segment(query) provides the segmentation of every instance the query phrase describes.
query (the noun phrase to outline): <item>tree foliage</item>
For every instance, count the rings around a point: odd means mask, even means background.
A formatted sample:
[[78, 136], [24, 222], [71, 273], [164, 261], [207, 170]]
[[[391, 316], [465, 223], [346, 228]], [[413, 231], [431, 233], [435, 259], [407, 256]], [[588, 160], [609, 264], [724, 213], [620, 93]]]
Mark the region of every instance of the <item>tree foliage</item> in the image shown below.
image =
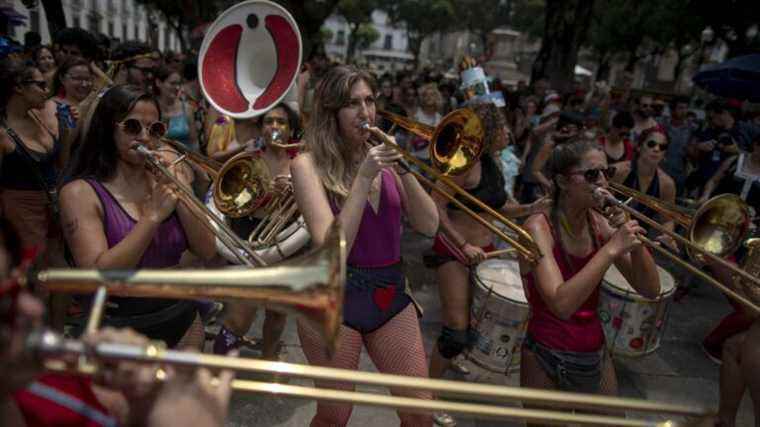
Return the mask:
[[402, 24], [406, 27], [408, 42], [408, 47], [414, 57], [415, 67], [418, 63], [421, 44], [426, 38], [438, 32], [447, 32], [457, 25], [457, 16], [452, 0], [398, 0], [393, 2], [387, 2], [380, 7], [387, 11], [392, 22]]
[[318, 1], [288, 0], [273, 0], [283, 6], [289, 11], [296, 21], [299, 27], [302, 37], [304, 52], [304, 58], [308, 58], [312, 51], [322, 52], [324, 48], [321, 29], [325, 21], [335, 10], [339, 0], [322, 0]]
[[516, 30], [524, 33], [532, 39], [539, 39], [543, 36], [545, 17], [545, 11], [546, 5], [544, 0], [512, 0], [512, 13], [510, 21], [510, 25]]
[[509, 25], [512, 12], [513, 0], [457, 0], [453, 2], [455, 14], [462, 28], [471, 32], [477, 39], [480, 44], [483, 54], [479, 62], [487, 62], [493, 55], [495, 46], [490, 36], [493, 30], [497, 28]]
[[720, 2], [705, 0], [691, 0], [690, 5], [691, 13], [696, 14], [704, 19], [704, 23], [712, 28], [716, 37], [725, 42], [729, 48], [728, 57], [760, 52], [760, 36], [748, 34], [748, 30], [752, 27], [760, 24], [760, 10], [757, 0], [735, 0]]
[[340, 15], [346, 20], [349, 29], [348, 40], [348, 47], [346, 57], [346, 62], [351, 62], [356, 52], [357, 47], [364, 48], [379, 38], [379, 34], [372, 25], [371, 21], [372, 12], [377, 8], [379, 1], [369, 0], [339, 0], [336, 10], [336, 13]]

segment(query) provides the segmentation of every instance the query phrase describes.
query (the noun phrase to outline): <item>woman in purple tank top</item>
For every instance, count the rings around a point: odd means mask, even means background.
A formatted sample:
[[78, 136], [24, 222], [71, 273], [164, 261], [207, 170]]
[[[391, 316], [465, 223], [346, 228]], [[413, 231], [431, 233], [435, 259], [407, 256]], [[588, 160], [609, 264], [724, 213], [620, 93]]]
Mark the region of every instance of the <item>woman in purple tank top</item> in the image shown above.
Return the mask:
[[[145, 159], [134, 149], [142, 144], [157, 150], [164, 161], [171, 162], [177, 154], [158, 146], [158, 139], [166, 129], [160, 121], [160, 110], [156, 100], [135, 87], [123, 85], [111, 88], [104, 94], [95, 108], [91, 126], [74, 161], [68, 181], [61, 190], [61, 210], [65, 238], [76, 265], [82, 268], [113, 269], [166, 268], [178, 265], [183, 252], [188, 249], [203, 259], [211, 259], [215, 254], [214, 239], [207, 227], [182, 204], [178, 204], [176, 194], [167, 178], [155, 179], [145, 166]], [[131, 327], [150, 338], [164, 340], [169, 346], [184, 345], [200, 346], [203, 336], [195, 302], [148, 298], [110, 298], [103, 323], [118, 327]], [[185, 165], [178, 165], [173, 169], [179, 179], [190, 185], [193, 174]]]
[[[400, 155], [393, 149], [384, 145], [368, 148], [369, 134], [395, 142], [376, 128], [362, 129], [362, 123], [375, 123], [375, 83], [369, 75], [352, 67], [339, 66], [332, 69], [323, 77], [315, 92], [312, 116], [306, 130], [306, 152], [292, 161], [291, 170], [297, 203], [316, 245], [322, 244], [329, 226], [336, 218], [344, 226], [349, 252], [347, 281], [344, 302], [344, 323], [341, 327], [338, 348], [332, 359], [328, 356], [324, 342], [317, 331], [299, 321], [299, 334], [304, 352], [311, 364], [357, 370], [363, 344], [379, 371], [410, 376], [427, 377], [426, 359], [416, 312], [405, 287], [405, 279], [401, 270], [400, 244], [402, 209], [414, 229], [431, 237], [438, 228], [438, 214], [433, 201], [412, 175], [394, 169]], [[342, 426], [347, 424], [352, 410], [351, 405], [319, 404], [311, 426]], [[429, 415], [399, 412], [402, 426], [427, 426], [433, 423]], [[391, 390], [394, 394], [431, 399], [430, 393], [405, 390]], [[317, 382], [318, 387], [353, 389], [352, 384]]]

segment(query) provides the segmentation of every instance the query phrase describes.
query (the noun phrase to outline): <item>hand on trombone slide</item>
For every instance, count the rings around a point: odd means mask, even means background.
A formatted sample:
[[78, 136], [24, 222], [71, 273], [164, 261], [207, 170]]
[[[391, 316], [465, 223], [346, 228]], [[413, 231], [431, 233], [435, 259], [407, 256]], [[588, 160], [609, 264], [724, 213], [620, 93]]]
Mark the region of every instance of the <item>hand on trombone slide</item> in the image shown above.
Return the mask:
[[640, 234], [645, 235], [646, 231], [640, 226], [636, 220], [632, 220], [627, 213], [621, 208], [610, 203], [614, 197], [606, 188], [598, 187], [592, 192], [595, 199], [603, 209], [602, 213], [607, 219], [611, 227], [617, 230], [607, 243], [612, 251], [613, 256], [616, 257], [623, 255], [641, 246], [641, 241], [638, 237]]
[[395, 139], [383, 132], [377, 127], [365, 125], [364, 128], [370, 132], [370, 134], [384, 142], [370, 148], [366, 156], [359, 169], [359, 174], [365, 178], [372, 179], [379, 173], [381, 169], [389, 167], [398, 167], [397, 162], [402, 158], [402, 154], [397, 150], [388, 144], [396, 145]]

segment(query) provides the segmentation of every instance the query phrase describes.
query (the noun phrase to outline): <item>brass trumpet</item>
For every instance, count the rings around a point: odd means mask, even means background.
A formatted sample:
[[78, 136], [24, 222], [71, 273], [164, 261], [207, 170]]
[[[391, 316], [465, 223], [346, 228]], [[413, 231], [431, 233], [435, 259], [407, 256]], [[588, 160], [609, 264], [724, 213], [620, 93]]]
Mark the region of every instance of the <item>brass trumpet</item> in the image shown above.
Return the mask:
[[[448, 177], [466, 172], [478, 161], [485, 145], [483, 140], [484, 132], [479, 118], [470, 109], [464, 108], [448, 113], [438, 126], [434, 128], [385, 111], [379, 111], [378, 114], [413, 134], [430, 141], [431, 160], [434, 167], [429, 166], [398, 146], [387, 141], [374, 142], [387, 144], [396, 150], [403, 156], [403, 160], [399, 162], [402, 167], [411, 173], [421, 182], [440, 194], [516, 249], [520, 256], [529, 262], [536, 262], [542, 255], [540, 250], [528, 232], [457, 185]], [[461, 195], [501, 222], [517, 234], [517, 240], [505, 233], [489, 221], [479, 215], [459, 200], [437, 187], [435, 183], [412, 169], [407, 162], [411, 162], [444, 184], [456, 193]], [[364, 127], [368, 128], [369, 124], [365, 122]]]
[[91, 293], [104, 287], [108, 295], [118, 296], [190, 299], [207, 298], [211, 299], [228, 298], [238, 298], [250, 300], [257, 305], [288, 313], [294, 313], [314, 324], [324, 335], [331, 351], [336, 348], [339, 328], [342, 321], [343, 286], [345, 281], [346, 247], [345, 239], [339, 224], [335, 222], [328, 232], [325, 243], [321, 248], [299, 258], [270, 267], [253, 269], [191, 270], [113, 270], [51, 269], [31, 273], [30, 281], [43, 284], [53, 292], [76, 293]]
[[[609, 204], [620, 208], [633, 217], [645, 223], [660, 232], [668, 235], [688, 247], [687, 251], [696, 253], [729, 268], [744, 278], [749, 277], [753, 283], [757, 283], [757, 279], [746, 272], [730, 264], [712, 253], [709, 249], [729, 247], [735, 247], [733, 243], [725, 240], [730, 236], [739, 236], [743, 233], [731, 230], [732, 224], [739, 224], [743, 223], [741, 212], [746, 209], [746, 205], [738, 205], [735, 200], [727, 195], [718, 196], [705, 203], [686, 226], [691, 230], [689, 235], [696, 236], [714, 236], [722, 240], [719, 245], [712, 245], [710, 238], [693, 241], [685, 238], [665, 228], [660, 224], [614, 197], [599, 192], [599, 187], [594, 192]], [[665, 248], [644, 236], [639, 235], [639, 240], [649, 248], [660, 253], [694, 274], [718, 288], [732, 298], [744, 305], [754, 313], [760, 313], [760, 306], [754, 303], [718, 281], [700, 269], [688, 262], [683, 260], [671, 250]], [[640, 196], [640, 193], [618, 184], [610, 183], [610, 188], [635, 200], [645, 203], [652, 201]], [[670, 216], [672, 212], [663, 208], [663, 204], [652, 204], [648, 206], [666, 216]], [[714, 214], [716, 210], [733, 213], [726, 218], [720, 218]], [[705, 232], [702, 227], [710, 227], [709, 232]], [[747, 210], [746, 220], [748, 223], [749, 215]]]
[[[51, 331], [31, 335], [27, 341], [27, 347], [32, 354], [40, 358], [47, 369], [57, 371], [72, 371], [91, 374], [97, 369], [97, 364], [89, 363], [72, 367], [62, 360], [63, 355], [96, 356], [92, 362], [125, 360], [158, 364], [274, 374], [284, 378], [298, 378], [404, 389], [428, 390], [435, 393], [440, 399], [432, 400], [394, 396], [368, 392], [347, 391], [246, 380], [234, 380], [231, 387], [235, 390], [325, 401], [386, 407], [413, 412], [428, 412], [443, 411], [480, 418], [512, 419], [557, 424], [672, 427], [693, 425], [694, 419], [708, 417], [712, 413], [704, 408], [678, 404], [651, 402], [647, 400], [514, 387], [467, 383], [458, 381], [432, 379], [259, 360], [168, 350], [161, 344], [142, 346], [118, 343], [100, 343], [91, 348], [86, 347], [81, 341], [65, 339]], [[619, 412], [630, 411], [676, 415], [687, 418], [686, 422], [666, 421], [652, 421], [639, 418], [571, 412], [572, 409], [614, 411]], [[521, 402], [552, 407], [552, 409], [533, 409], [504, 406], [504, 401]], [[156, 372], [157, 380], [165, 379], [160, 367]], [[476, 401], [468, 403], [451, 397]]]

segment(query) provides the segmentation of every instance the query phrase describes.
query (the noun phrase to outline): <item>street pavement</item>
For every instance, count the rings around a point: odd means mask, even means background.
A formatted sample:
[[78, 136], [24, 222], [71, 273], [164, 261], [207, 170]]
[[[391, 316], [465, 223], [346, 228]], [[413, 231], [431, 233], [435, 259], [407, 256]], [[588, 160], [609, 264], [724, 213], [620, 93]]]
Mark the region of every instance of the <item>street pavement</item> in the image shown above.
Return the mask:
[[[639, 358], [615, 357], [621, 396], [645, 399], [651, 401], [696, 405], [717, 409], [719, 393], [719, 367], [705, 356], [700, 345], [702, 339], [721, 318], [731, 310], [723, 296], [707, 284], [700, 284], [685, 298], [672, 304], [664, 336], [657, 351]], [[236, 393], [232, 400], [227, 426], [274, 426], [291, 427], [308, 426], [317, 406], [314, 402], [274, 396]], [[428, 355], [441, 327], [441, 316], [434, 272], [422, 266], [422, 253], [432, 246], [431, 240], [412, 232], [405, 232], [402, 251], [415, 298], [425, 310], [421, 325]], [[399, 425], [394, 410], [370, 407], [355, 406], [349, 425], [367, 427]], [[449, 371], [447, 378], [461, 381], [519, 386], [519, 372], [507, 376], [491, 373], [467, 361], [472, 374], [465, 376]], [[294, 320], [290, 318], [283, 337], [284, 361], [296, 363], [306, 363], [298, 338]], [[474, 420], [457, 415], [457, 425], [462, 427], [523, 426], [521, 421]], [[751, 404], [746, 394], [741, 404], [737, 426], [751, 426], [753, 418]], [[376, 371], [364, 351], [360, 363], [360, 370]], [[248, 335], [260, 338], [262, 316], [260, 315]], [[636, 414], [646, 419], [665, 420], [662, 416]], [[311, 385], [309, 380], [291, 380], [290, 384]], [[257, 352], [245, 350], [242, 357], [257, 357]], [[372, 391], [377, 389], [359, 386], [359, 391]]]

